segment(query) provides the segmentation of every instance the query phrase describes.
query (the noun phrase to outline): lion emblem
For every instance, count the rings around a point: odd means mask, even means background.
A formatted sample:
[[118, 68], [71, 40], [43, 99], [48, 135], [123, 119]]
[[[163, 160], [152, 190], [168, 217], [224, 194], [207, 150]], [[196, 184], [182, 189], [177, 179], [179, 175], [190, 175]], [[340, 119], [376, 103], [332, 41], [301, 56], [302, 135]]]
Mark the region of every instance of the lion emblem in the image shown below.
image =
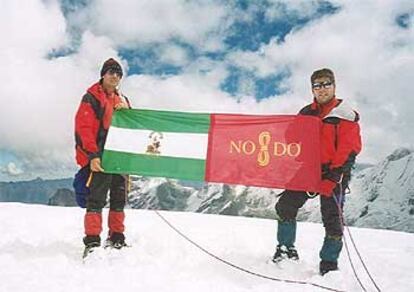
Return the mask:
[[161, 141], [163, 138], [163, 133], [154, 131], [150, 133], [149, 138], [149, 143], [147, 146], [146, 154], [156, 155], [160, 155], [161, 153], [160, 149], [161, 145]]

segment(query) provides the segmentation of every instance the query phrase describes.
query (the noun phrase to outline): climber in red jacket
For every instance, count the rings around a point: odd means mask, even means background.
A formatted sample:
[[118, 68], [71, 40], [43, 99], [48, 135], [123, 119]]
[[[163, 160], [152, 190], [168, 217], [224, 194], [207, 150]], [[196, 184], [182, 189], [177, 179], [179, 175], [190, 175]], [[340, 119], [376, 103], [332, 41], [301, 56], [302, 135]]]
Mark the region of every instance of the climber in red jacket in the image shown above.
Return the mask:
[[111, 58], [104, 62], [100, 73], [101, 79], [90, 87], [82, 99], [75, 118], [76, 160], [82, 171], [88, 173], [88, 183], [89, 193], [86, 200], [86, 213], [84, 218], [85, 236], [83, 240], [86, 247], [85, 253], [90, 252], [101, 244], [100, 234], [102, 230], [102, 210], [106, 204], [108, 190], [110, 198], [110, 208], [108, 218], [109, 232], [107, 243], [116, 248], [121, 248], [125, 246], [124, 225], [124, 207], [126, 202], [128, 178], [124, 175], [104, 173], [101, 163], [101, 158], [113, 111], [130, 107], [128, 99], [120, 95], [117, 89], [123, 74], [120, 64], [115, 60]]
[[[344, 193], [349, 183], [351, 175], [351, 169], [354, 164], [356, 156], [361, 150], [361, 142], [359, 122], [359, 114], [346, 104], [342, 99], [338, 99], [335, 95], [336, 84], [334, 74], [330, 69], [322, 69], [314, 72], [311, 77], [312, 92], [314, 97], [314, 102], [306, 106], [300, 111], [298, 115], [309, 115], [319, 117], [322, 122], [320, 138], [322, 170], [321, 176], [322, 180], [320, 188], [320, 200], [322, 220], [325, 228], [325, 238], [320, 254], [320, 271], [322, 275], [330, 271], [338, 269], [337, 261], [343, 245], [342, 240], [343, 231], [342, 212]], [[280, 197], [275, 207], [278, 221], [277, 239], [278, 243], [273, 259], [274, 263], [284, 258], [296, 259], [300, 258], [294, 245], [296, 234], [296, 217], [299, 210], [311, 196], [308, 192], [285, 190]]]

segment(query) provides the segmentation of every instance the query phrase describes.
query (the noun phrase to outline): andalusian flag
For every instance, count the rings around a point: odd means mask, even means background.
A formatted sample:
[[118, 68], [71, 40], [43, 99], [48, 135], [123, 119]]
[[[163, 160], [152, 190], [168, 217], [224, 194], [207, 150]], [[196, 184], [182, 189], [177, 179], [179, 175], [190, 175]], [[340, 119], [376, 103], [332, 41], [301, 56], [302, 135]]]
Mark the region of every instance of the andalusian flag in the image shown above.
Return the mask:
[[320, 120], [314, 117], [291, 115], [247, 115], [225, 114], [209, 114], [130, 109], [115, 111], [108, 134], [103, 155], [103, 165], [105, 172], [203, 181], [311, 191], [317, 191], [320, 183], [320, 155], [319, 138]]

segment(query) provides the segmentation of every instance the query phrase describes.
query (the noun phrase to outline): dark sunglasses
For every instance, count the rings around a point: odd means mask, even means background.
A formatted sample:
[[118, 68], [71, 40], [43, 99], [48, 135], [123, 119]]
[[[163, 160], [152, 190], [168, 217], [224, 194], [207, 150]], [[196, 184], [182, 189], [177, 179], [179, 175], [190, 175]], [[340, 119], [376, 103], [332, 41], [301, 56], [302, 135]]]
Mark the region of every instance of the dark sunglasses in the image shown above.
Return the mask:
[[333, 82], [327, 81], [326, 82], [318, 83], [312, 83], [312, 88], [318, 90], [322, 88], [322, 87], [326, 89], [328, 89], [332, 87], [333, 86]]
[[107, 73], [109, 73], [111, 75], [115, 75], [115, 74], [119, 76], [120, 77], [124, 76], [123, 75], [122, 71], [116, 68], [111, 68], [109, 69], [108, 69]]

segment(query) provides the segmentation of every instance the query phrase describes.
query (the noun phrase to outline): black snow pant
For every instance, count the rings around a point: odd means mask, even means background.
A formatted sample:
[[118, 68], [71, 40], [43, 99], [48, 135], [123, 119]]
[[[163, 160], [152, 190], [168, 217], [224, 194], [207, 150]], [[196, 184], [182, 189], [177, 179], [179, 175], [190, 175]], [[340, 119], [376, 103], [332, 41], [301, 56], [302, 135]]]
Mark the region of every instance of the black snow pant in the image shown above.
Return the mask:
[[[281, 221], [295, 221], [298, 211], [305, 203], [309, 198], [306, 192], [298, 191], [294, 191], [286, 190], [281, 196], [277, 203], [275, 207], [278, 219]], [[322, 220], [325, 230], [326, 236], [333, 237], [342, 237], [343, 233], [343, 230], [338, 207], [334, 197], [327, 197], [320, 195], [320, 205]]]
[[109, 204], [110, 210], [119, 212], [123, 210], [125, 206], [127, 197], [128, 185], [128, 176], [124, 175], [103, 173], [104, 172], [92, 172], [89, 184], [90, 193], [87, 198], [87, 203], [86, 207], [88, 212], [101, 212], [105, 206], [107, 202], [107, 196], [109, 190]]

